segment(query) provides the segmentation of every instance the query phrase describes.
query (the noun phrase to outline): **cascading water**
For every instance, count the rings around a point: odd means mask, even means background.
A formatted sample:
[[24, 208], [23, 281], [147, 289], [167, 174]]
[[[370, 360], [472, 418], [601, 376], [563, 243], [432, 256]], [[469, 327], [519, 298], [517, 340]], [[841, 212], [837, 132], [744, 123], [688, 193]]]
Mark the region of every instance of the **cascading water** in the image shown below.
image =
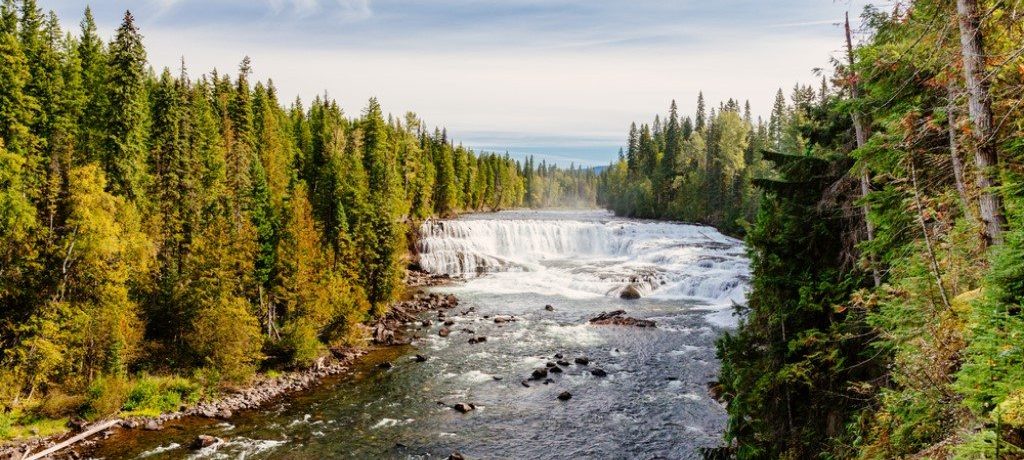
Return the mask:
[[[424, 224], [418, 244], [421, 267], [465, 279], [431, 289], [457, 295], [461, 304], [442, 318], [428, 314], [408, 326], [417, 337], [409, 347], [379, 349], [367, 356], [353, 373], [309, 393], [284, 398], [277, 404], [230, 419], [230, 424], [195, 419], [158, 432], [136, 430], [96, 453], [96, 457], [117, 458], [445, 458], [455, 450], [470, 458], [643, 458], [700, 459], [699, 448], [718, 446], [727, 420], [722, 406], [708, 395], [707, 384], [718, 376], [714, 342], [722, 330], [734, 325], [732, 302], [743, 302], [749, 269], [741, 243], [706, 227], [615, 218], [604, 212], [545, 212], [488, 213]], [[657, 322], [657, 327], [605, 326], [587, 321], [604, 312], [621, 309], [632, 317]], [[214, 435], [226, 441], [195, 452], [186, 448], [198, 434]], [[626, 301], [617, 294], [627, 285], [636, 285], [644, 296]], [[472, 403], [477, 408], [466, 415], [453, 411], [452, 403]], [[546, 380], [529, 380], [534, 371], [554, 365]], [[561, 392], [571, 392], [571, 400], [559, 400]], [[497, 316], [515, 320], [495, 322]]]
[[474, 281], [477, 287], [487, 283], [495, 290], [551, 293], [569, 297], [615, 296], [632, 283], [646, 297], [665, 300], [693, 300], [713, 304], [744, 303], [749, 266], [740, 242], [709, 227], [671, 223], [618, 219], [605, 212], [509, 212], [475, 215], [456, 220], [430, 221], [422, 224], [418, 245], [420, 265], [429, 272], [484, 279]]

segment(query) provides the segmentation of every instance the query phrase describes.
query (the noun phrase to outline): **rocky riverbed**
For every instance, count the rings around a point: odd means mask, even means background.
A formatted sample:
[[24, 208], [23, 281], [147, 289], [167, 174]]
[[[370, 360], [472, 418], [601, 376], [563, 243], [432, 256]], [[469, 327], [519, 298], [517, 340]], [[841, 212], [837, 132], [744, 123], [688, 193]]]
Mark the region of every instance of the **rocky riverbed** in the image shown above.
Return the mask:
[[[234, 410], [229, 420], [193, 416], [165, 422], [161, 431], [119, 430], [87, 453], [102, 458], [557, 458], [700, 458], [701, 449], [719, 445], [725, 424], [725, 410], [707, 392], [719, 373], [713, 341], [734, 324], [732, 304], [741, 301], [747, 265], [740, 244], [703, 227], [612, 219], [603, 214], [503, 213], [457, 220], [421, 231], [419, 264], [435, 275], [419, 274], [424, 283], [438, 283], [370, 327], [370, 333], [380, 344], [349, 364], [349, 369], [307, 389], [270, 400], [255, 410]], [[457, 305], [436, 309], [428, 304], [447, 305], [457, 295]], [[622, 295], [631, 285], [640, 296]]]
[[[74, 459], [86, 457], [96, 448], [122, 430], [162, 431], [167, 423], [189, 418], [228, 420], [241, 411], [257, 409], [284, 396], [309, 389], [328, 377], [342, 374], [349, 371], [353, 363], [368, 352], [368, 348], [338, 348], [330, 350], [330, 354], [322, 357], [311, 368], [288, 372], [276, 377], [258, 376], [244, 388], [229, 390], [216, 399], [204, 401], [176, 412], [162, 414], [156, 417], [132, 417], [117, 419], [107, 419], [91, 422], [76, 420], [69, 422], [69, 432], [63, 435], [25, 441], [0, 449], [0, 460], [18, 460], [32, 457], [33, 453], [45, 451], [83, 433], [94, 433], [89, 436], [47, 456], [49, 458], [67, 458]], [[457, 297], [449, 294], [421, 292], [420, 287], [442, 285], [451, 281], [451, 277], [433, 275], [420, 271], [409, 270], [406, 277], [407, 285], [413, 290], [410, 298], [395, 303], [385, 316], [369, 326], [373, 346], [390, 346], [408, 344], [408, 328], [420, 324], [415, 316], [428, 312], [437, 312], [441, 315], [458, 305]], [[216, 444], [221, 439], [201, 434], [191, 445], [198, 449]]]

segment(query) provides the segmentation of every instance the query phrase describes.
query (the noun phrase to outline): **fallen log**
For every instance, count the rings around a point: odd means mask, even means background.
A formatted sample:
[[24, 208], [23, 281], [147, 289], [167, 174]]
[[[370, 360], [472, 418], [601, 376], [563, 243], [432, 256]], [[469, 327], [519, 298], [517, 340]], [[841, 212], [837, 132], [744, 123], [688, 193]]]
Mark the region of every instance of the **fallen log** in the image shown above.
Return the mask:
[[68, 439], [40, 452], [32, 454], [27, 452], [23, 455], [22, 460], [35, 460], [43, 458], [56, 453], [76, 443], [86, 439], [97, 433], [101, 432], [119, 424], [123, 421], [119, 419], [115, 419], [99, 423], [80, 433]]

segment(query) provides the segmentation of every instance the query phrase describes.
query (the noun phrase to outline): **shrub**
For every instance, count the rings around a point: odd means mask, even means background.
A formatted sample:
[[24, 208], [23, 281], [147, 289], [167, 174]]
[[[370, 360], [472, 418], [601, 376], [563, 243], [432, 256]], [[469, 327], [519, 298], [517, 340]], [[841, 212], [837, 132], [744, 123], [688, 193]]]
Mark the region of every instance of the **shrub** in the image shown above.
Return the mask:
[[135, 382], [130, 391], [123, 406], [123, 410], [137, 414], [153, 416], [162, 413], [177, 411], [183, 403], [192, 403], [197, 401], [201, 393], [200, 386], [180, 377], [158, 377], [143, 375]]
[[313, 365], [323, 352], [324, 346], [318, 338], [316, 329], [306, 321], [296, 321], [288, 324], [284, 327], [281, 344], [281, 348], [287, 363], [293, 366], [306, 367]]
[[222, 298], [203, 309], [193, 323], [193, 329], [187, 338], [190, 346], [199, 358], [209, 367], [215, 369], [224, 380], [234, 383], [246, 381], [255, 371], [256, 365], [261, 359], [261, 341], [259, 325], [255, 317], [250, 313], [248, 302], [245, 298], [228, 296]]
[[119, 376], [104, 376], [93, 381], [88, 390], [85, 414], [87, 418], [93, 419], [97, 419], [116, 414], [121, 411], [128, 396], [130, 388], [129, 382], [123, 377]]
[[69, 395], [59, 391], [53, 391], [46, 397], [36, 409], [36, 412], [43, 417], [54, 419], [75, 415], [80, 413], [87, 402], [87, 398], [82, 395]]

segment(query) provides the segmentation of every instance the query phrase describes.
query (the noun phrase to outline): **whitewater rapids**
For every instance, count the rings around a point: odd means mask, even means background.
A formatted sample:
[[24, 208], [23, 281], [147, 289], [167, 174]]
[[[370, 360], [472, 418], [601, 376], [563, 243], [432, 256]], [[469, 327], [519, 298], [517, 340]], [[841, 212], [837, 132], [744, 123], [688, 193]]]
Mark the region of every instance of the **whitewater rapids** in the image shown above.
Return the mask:
[[629, 285], [635, 286], [646, 299], [695, 301], [710, 306], [728, 307], [745, 302], [750, 270], [741, 241], [723, 235], [711, 227], [665, 222], [619, 219], [604, 211], [511, 211], [488, 214], [472, 215], [452, 220], [433, 220], [422, 223], [418, 245], [420, 266], [428, 272], [469, 278], [469, 289], [505, 293], [527, 292], [581, 299], [606, 296], [616, 297]]
[[[413, 339], [411, 345], [376, 349], [354, 365], [351, 374], [330, 379], [323, 385], [232, 418], [230, 425], [207, 419], [172, 420], [163, 431], [131, 430], [115, 436], [92, 456], [99, 458], [196, 459], [239, 458], [446, 458], [455, 450], [470, 458], [700, 459], [702, 448], [720, 446], [727, 421], [725, 409], [708, 394], [708, 384], [717, 380], [720, 368], [714, 342], [736, 324], [733, 303], [743, 303], [750, 273], [742, 244], [708, 227], [618, 218], [601, 211], [518, 211], [467, 216], [424, 223], [418, 243], [420, 265], [426, 270], [455, 277], [457, 281], [428, 289], [441, 294], [455, 293], [460, 305], [442, 315], [426, 313], [407, 325]], [[613, 310], [626, 310], [630, 317], [657, 322], [657, 327], [602, 326], [589, 323], [590, 318]], [[221, 437], [225, 442], [196, 452], [186, 447], [200, 434]], [[643, 293], [641, 299], [623, 300], [618, 293], [633, 284]], [[558, 366], [545, 380], [530, 380], [535, 370]], [[473, 403], [476, 409], [464, 415], [452, 409], [453, 403]], [[564, 391], [573, 395], [568, 402], [559, 398]]]

